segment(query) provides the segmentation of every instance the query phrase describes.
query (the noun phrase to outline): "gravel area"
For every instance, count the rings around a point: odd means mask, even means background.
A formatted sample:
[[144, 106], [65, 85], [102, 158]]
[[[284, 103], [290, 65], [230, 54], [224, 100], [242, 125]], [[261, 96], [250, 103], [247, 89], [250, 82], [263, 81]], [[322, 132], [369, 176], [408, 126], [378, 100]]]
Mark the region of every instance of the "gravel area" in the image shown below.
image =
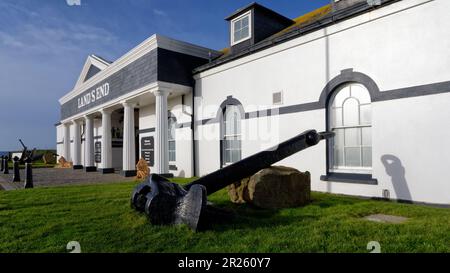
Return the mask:
[[[111, 174], [102, 174], [98, 172], [86, 172], [83, 170], [63, 169], [53, 168], [44, 168], [38, 169], [33, 169], [33, 181], [34, 187], [45, 187], [52, 186], [73, 185], [92, 184], [111, 183], [136, 180], [134, 177], [123, 177], [118, 172]], [[24, 188], [25, 170], [20, 170], [20, 174], [21, 182], [11, 182], [13, 175], [11, 169], [9, 174], [6, 175], [2, 173], [0, 175], [0, 189], [7, 190]]]

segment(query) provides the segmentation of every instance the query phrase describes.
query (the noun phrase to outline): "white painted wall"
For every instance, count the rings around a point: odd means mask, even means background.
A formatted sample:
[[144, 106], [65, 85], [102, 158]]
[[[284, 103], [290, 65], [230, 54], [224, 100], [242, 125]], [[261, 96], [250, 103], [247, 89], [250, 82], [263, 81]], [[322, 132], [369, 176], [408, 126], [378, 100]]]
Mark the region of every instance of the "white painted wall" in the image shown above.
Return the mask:
[[[322, 90], [331, 79], [339, 75], [342, 70], [352, 68], [371, 77], [382, 91], [441, 82], [450, 80], [450, 42], [448, 12], [450, 8], [450, 1], [442, 0], [429, 1], [421, 0], [401, 1], [304, 36], [222, 65], [196, 75], [196, 120], [214, 118], [220, 105], [228, 96], [232, 96], [241, 102], [246, 112], [277, 107], [272, 104], [272, 93], [282, 91], [284, 106], [318, 101]], [[313, 190], [356, 195], [381, 197], [383, 188], [389, 190], [391, 198], [433, 203], [450, 204], [450, 184], [446, 182], [445, 173], [450, 161], [447, 139], [450, 134], [450, 127], [446, 126], [450, 116], [450, 94], [441, 94], [373, 103], [373, 177], [378, 179], [378, 185], [366, 185], [319, 181], [326, 171], [325, 143], [292, 156], [278, 163], [311, 172]], [[307, 129], [325, 130], [325, 109], [289, 114], [270, 118], [278, 122], [278, 127], [270, 131], [274, 139], [285, 140]], [[220, 168], [219, 143], [220, 126], [216, 123], [196, 127], [196, 135], [199, 140], [197, 150], [197, 167], [199, 176], [209, 173]], [[399, 165], [393, 173], [387, 172], [381, 160], [384, 154], [391, 154], [397, 157], [405, 170], [404, 179]], [[264, 145], [255, 141], [243, 140], [242, 157], [250, 155], [262, 149]], [[244, 126], [256, 126], [269, 120], [268, 118], [243, 120]]]
[[62, 125], [58, 125], [57, 127], [56, 125], [56, 152], [58, 155], [57, 159], [58, 161], [60, 157], [63, 153], [63, 144], [57, 144], [63, 142], [63, 127]]
[[[189, 177], [193, 176], [192, 153], [192, 135], [190, 127], [176, 128], [176, 162], [169, 162], [169, 165], [176, 166], [177, 170], [169, 170], [174, 176], [185, 177]], [[183, 108], [181, 96], [171, 97], [168, 100], [168, 108], [176, 118], [178, 124], [189, 122], [191, 122], [191, 118], [192, 108], [191, 110], [192, 98], [190, 94], [185, 95], [184, 103], [185, 105]], [[155, 128], [156, 124], [155, 104], [140, 107], [139, 118], [140, 130]], [[139, 140], [140, 150], [142, 149], [141, 144], [141, 139], [145, 137], [151, 136], [155, 137], [155, 132], [148, 132], [146, 133], [140, 133]], [[151, 169], [154, 166], [150, 166]]]

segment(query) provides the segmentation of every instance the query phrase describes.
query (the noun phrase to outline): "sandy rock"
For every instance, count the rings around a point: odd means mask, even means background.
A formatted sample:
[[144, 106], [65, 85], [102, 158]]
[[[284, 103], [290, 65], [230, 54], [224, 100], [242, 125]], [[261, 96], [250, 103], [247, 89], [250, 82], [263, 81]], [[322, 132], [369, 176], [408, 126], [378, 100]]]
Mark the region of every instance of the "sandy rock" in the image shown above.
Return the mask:
[[146, 160], [142, 158], [141, 157], [136, 166], [137, 173], [136, 178], [139, 179], [146, 179], [150, 174], [150, 168], [149, 168]]
[[311, 190], [310, 181], [310, 172], [303, 173], [293, 168], [281, 166], [273, 166], [262, 170], [254, 175], [239, 182], [233, 184], [228, 187], [228, 193], [232, 202], [237, 203], [242, 203], [246, 202], [261, 208], [283, 208], [301, 206], [310, 202], [310, 194]]

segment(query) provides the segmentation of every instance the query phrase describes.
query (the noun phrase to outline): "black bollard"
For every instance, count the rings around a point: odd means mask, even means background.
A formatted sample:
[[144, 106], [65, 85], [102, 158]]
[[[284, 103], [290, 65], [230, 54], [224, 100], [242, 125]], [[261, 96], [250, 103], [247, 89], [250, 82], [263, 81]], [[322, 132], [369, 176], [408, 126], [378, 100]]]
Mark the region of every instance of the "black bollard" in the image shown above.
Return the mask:
[[3, 173], [5, 174], [9, 174], [9, 170], [8, 161], [9, 160], [8, 156], [5, 156], [4, 159], [4, 168]]
[[13, 178], [13, 182], [20, 182], [20, 176], [19, 163], [19, 159], [16, 155], [13, 159], [13, 171], [14, 173]]
[[0, 168], [0, 172], [3, 172], [4, 168], [4, 156], [1, 156], [0, 159], [1, 157]]
[[24, 188], [33, 188], [33, 183], [32, 166], [32, 162], [30, 158], [27, 158], [26, 161], [25, 166], [26, 176], [25, 181]]

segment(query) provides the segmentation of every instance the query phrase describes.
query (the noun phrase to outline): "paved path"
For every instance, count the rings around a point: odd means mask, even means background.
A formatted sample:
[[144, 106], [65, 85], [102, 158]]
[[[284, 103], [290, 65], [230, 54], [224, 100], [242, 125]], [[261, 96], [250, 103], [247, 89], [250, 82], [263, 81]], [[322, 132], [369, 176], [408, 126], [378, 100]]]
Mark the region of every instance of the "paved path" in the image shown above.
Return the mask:
[[[83, 170], [62, 169], [52, 168], [37, 168], [33, 170], [33, 181], [34, 187], [44, 187], [53, 186], [89, 184], [110, 183], [128, 181], [133, 181], [135, 177], [126, 178], [118, 174], [117, 172], [112, 174], [102, 174], [98, 172], [91, 172], [87, 173]], [[10, 170], [10, 174], [6, 175], [2, 173], [0, 175], [0, 190], [9, 190], [20, 189], [24, 187], [25, 170], [20, 170], [21, 182], [11, 182], [13, 177], [12, 170]]]

